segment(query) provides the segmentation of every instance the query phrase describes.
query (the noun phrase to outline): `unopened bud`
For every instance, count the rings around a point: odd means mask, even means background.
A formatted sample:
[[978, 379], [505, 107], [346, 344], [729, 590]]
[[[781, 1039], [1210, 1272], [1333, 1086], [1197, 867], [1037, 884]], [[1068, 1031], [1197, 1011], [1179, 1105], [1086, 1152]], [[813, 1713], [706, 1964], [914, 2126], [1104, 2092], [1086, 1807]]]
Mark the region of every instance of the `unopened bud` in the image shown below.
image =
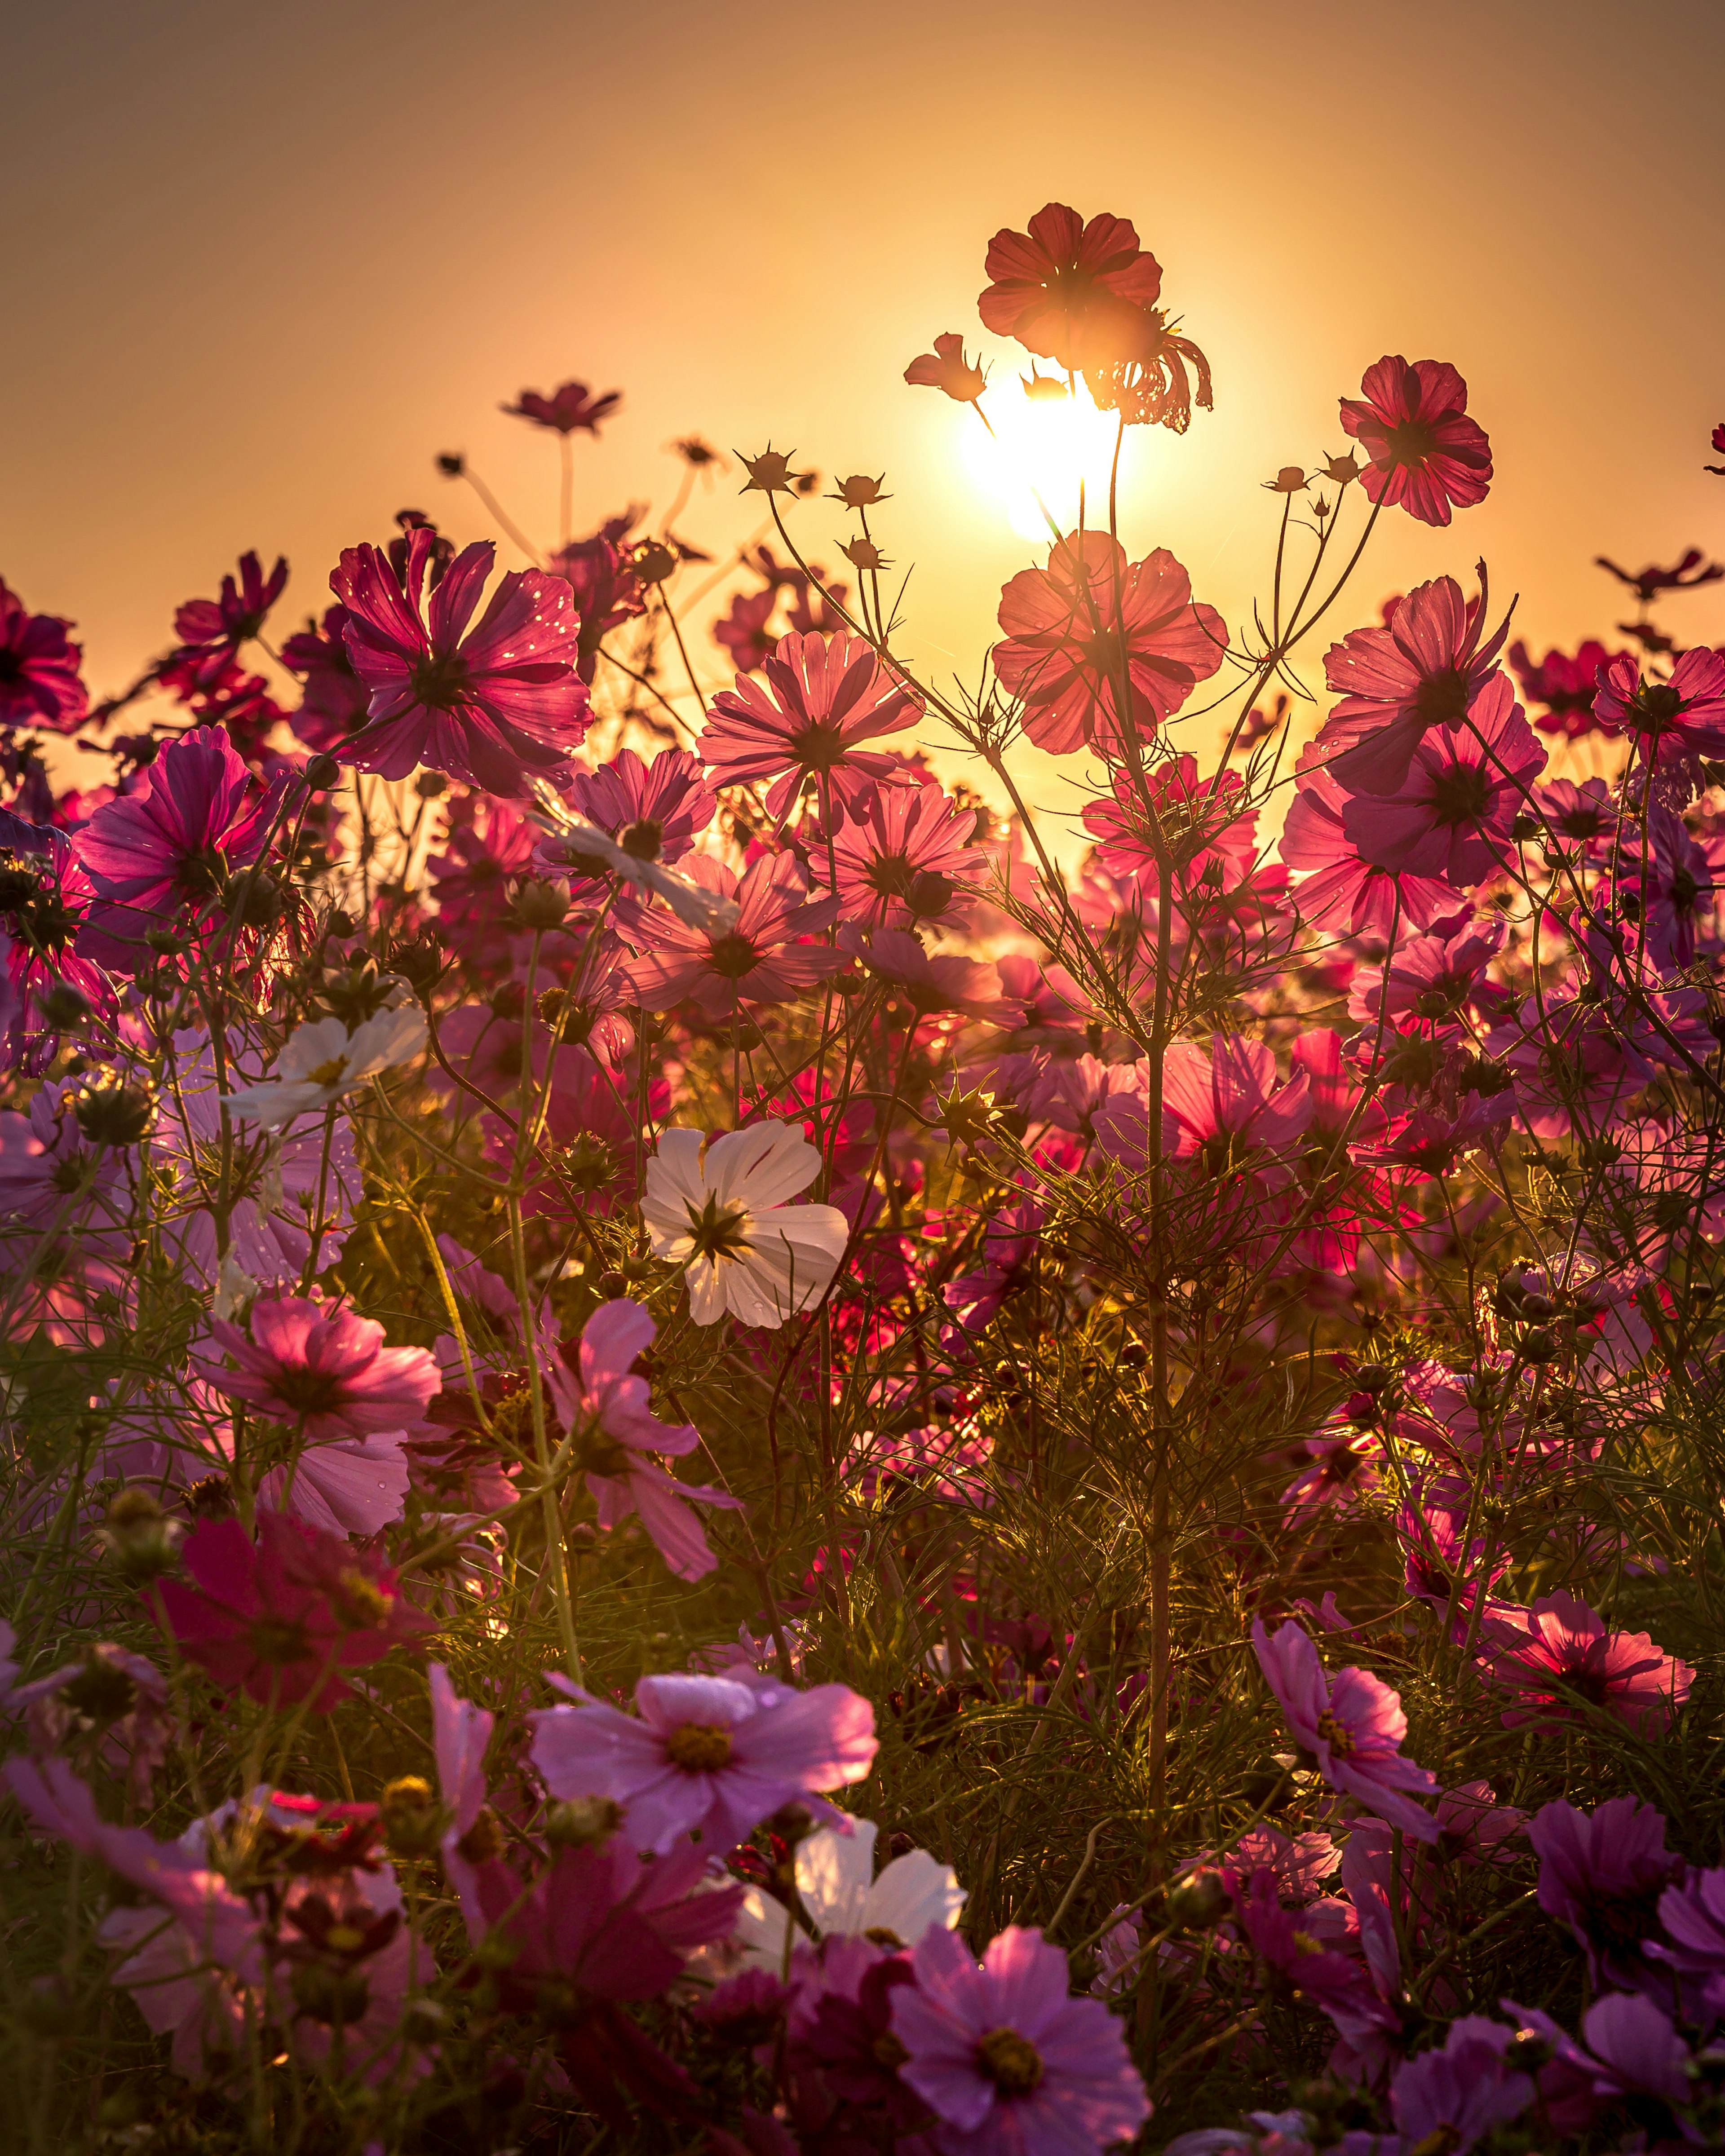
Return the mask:
[[34, 993], [36, 1009], [47, 1025], [56, 1030], [71, 1029], [83, 1024], [92, 1015], [92, 1007], [87, 998], [72, 984], [62, 981]]
[[409, 1857], [427, 1856], [438, 1845], [444, 1820], [431, 1785], [424, 1778], [411, 1775], [397, 1778], [386, 1785], [380, 1797], [379, 1810], [389, 1848], [397, 1856]]
[[327, 792], [335, 787], [340, 780], [341, 767], [338, 758], [326, 752], [319, 752], [310, 757], [304, 767], [304, 779], [311, 791]]
[[220, 904], [223, 911], [243, 926], [260, 928], [269, 926], [280, 914], [283, 902], [280, 887], [274, 877], [264, 872], [249, 869], [237, 872], [228, 879], [221, 890]]
[[152, 1581], [174, 1565], [181, 1530], [179, 1523], [169, 1518], [148, 1490], [135, 1487], [121, 1491], [110, 1503], [104, 1527], [99, 1531], [98, 1540], [127, 1578], [141, 1586]]
[[566, 892], [552, 882], [536, 880], [525, 882], [516, 894], [514, 909], [516, 918], [528, 930], [542, 933], [560, 927], [567, 915], [569, 901]]
[[622, 1808], [612, 1799], [593, 1796], [556, 1801], [547, 1809], [543, 1828], [547, 1842], [553, 1847], [586, 1848], [603, 1845], [622, 1826]]
[[415, 791], [420, 798], [429, 800], [439, 798], [448, 791], [449, 782], [447, 777], [440, 772], [428, 770], [420, 773], [415, 781]]
[[1222, 1873], [1215, 1867], [1202, 1866], [1195, 1869], [1168, 1892], [1166, 1905], [1168, 1919], [1185, 1930], [1209, 1929], [1224, 1919], [1232, 1908], [1232, 1899]]

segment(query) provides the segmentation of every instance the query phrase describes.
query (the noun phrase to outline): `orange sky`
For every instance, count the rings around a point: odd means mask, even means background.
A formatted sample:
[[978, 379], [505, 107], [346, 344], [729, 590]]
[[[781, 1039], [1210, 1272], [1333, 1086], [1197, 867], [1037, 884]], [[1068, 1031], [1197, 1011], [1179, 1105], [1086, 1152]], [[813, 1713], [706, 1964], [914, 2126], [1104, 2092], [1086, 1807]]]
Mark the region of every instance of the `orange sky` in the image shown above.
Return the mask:
[[[1583, 0], [1433, 4], [947, 4], [793, 9], [688, 4], [477, 9], [443, 1], [58, 3], [9, 19], [0, 194], [7, 204], [0, 572], [35, 605], [76, 617], [100, 694], [162, 644], [176, 602], [208, 590], [244, 547], [288, 553], [295, 572], [279, 628], [321, 604], [335, 554], [412, 502], [465, 540], [488, 531], [477, 501], [432, 473], [435, 450], [465, 449], [525, 521], [548, 536], [557, 500], [552, 443], [496, 409], [501, 398], [576, 374], [627, 397], [602, 443], [578, 442], [578, 521], [672, 487], [668, 439], [688, 429], [748, 450], [771, 439], [827, 471], [884, 470], [895, 496], [876, 536], [912, 577], [908, 651], [973, 680], [1002, 582], [1029, 558], [961, 454], [968, 413], [899, 377], [942, 329], [973, 337], [987, 237], [1054, 198], [1132, 217], [1164, 267], [1164, 293], [1214, 362], [1218, 407], [1183, 439], [1137, 443], [1124, 518], [1133, 551], [1168, 544], [1232, 621], [1262, 584], [1276, 506], [1259, 480], [1342, 445], [1335, 403], [1386, 350], [1455, 362], [1497, 459], [1491, 500], [1443, 532], [1386, 517], [1349, 619], [1413, 579], [1490, 558], [1494, 588], [1523, 594], [1517, 625], [1539, 645], [1609, 628], [1625, 611], [1591, 557], [1670, 559], [1689, 542], [1725, 551], [1725, 484], [1699, 470], [1725, 401], [1723, 9]], [[749, 528], [728, 485], [684, 520], [690, 536], [722, 546]], [[1718, 588], [1666, 609], [1685, 640], [1725, 637]], [[845, 528], [829, 504], [796, 512], [817, 554]]]

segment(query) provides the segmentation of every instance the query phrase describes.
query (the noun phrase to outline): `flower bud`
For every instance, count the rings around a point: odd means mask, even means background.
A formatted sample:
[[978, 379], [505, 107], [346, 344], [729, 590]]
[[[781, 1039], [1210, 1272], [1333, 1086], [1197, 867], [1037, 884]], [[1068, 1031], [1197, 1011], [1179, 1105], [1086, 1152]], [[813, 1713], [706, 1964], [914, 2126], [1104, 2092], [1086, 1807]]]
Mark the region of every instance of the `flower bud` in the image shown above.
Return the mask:
[[1232, 1898], [1222, 1872], [1214, 1866], [1199, 1866], [1167, 1893], [1166, 1909], [1168, 1921], [1185, 1930], [1207, 1930], [1222, 1921], [1232, 1911]]
[[460, 453], [444, 452], [438, 454], [435, 461], [439, 472], [446, 478], [458, 479], [465, 475], [465, 456]]
[[92, 1015], [92, 1006], [82, 993], [69, 983], [59, 982], [44, 991], [36, 991], [34, 998], [37, 1011], [49, 1027], [58, 1030], [70, 1029], [81, 1024]]
[[175, 1564], [181, 1525], [167, 1517], [150, 1491], [136, 1486], [121, 1491], [110, 1504], [105, 1527], [97, 1533], [99, 1542], [129, 1581], [142, 1586], [149, 1584]]
[[338, 783], [341, 767], [337, 758], [326, 752], [315, 754], [309, 758], [304, 768], [303, 775], [308, 788], [313, 791], [327, 792]]
[[249, 869], [239, 871], [227, 880], [222, 889], [219, 901], [223, 910], [243, 926], [260, 928], [269, 926], [279, 916], [283, 904], [280, 886], [271, 875], [258, 870]]
[[449, 782], [445, 775], [440, 772], [428, 770], [420, 773], [415, 781], [415, 792], [421, 799], [429, 800], [439, 798], [447, 792]]
[[516, 894], [514, 906], [515, 916], [523, 927], [534, 932], [542, 932], [560, 927], [567, 915], [569, 903], [567, 893], [556, 884], [534, 879], [523, 884]]
[[437, 1846], [444, 1822], [431, 1785], [420, 1776], [398, 1777], [387, 1784], [381, 1794], [379, 1809], [389, 1849], [398, 1856], [409, 1857], [427, 1856]]
[[557, 1801], [547, 1807], [544, 1820], [546, 1840], [554, 1848], [584, 1848], [601, 1846], [622, 1826], [622, 1808], [613, 1799], [595, 1796]]
[[643, 586], [656, 586], [663, 583], [674, 573], [678, 564], [678, 557], [673, 549], [660, 540], [648, 539], [635, 548], [631, 563], [636, 580]]

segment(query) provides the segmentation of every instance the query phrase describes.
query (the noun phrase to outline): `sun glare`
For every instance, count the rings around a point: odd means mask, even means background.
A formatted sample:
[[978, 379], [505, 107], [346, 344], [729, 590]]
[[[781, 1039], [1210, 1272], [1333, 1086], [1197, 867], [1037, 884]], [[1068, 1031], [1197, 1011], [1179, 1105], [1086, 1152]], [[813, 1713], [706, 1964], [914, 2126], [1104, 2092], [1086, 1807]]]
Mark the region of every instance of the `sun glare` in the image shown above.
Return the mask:
[[995, 494], [1019, 536], [1046, 541], [1051, 518], [1063, 533], [1077, 526], [1081, 489], [1088, 525], [1106, 524], [1108, 485], [1117, 425], [1113, 415], [1098, 410], [1081, 380], [1072, 393], [1044, 377], [1039, 394], [1030, 395], [1015, 381], [986, 401], [993, 434], [978, 426], [967, 429], [967, 450], [976, 477]]

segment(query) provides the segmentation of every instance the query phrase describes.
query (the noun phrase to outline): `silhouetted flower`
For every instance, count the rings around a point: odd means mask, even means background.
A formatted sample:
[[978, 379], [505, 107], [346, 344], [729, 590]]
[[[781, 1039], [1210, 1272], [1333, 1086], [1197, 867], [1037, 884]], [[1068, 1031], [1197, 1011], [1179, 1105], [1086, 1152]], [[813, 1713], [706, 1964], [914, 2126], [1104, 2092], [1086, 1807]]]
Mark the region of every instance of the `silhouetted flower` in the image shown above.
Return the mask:
[[1411, 364], [1399, 356], [1387, 356], [1366, 371], [1361, 398], [1340, 400], [1344, 430], [1360, 443], [1370, 461], [1361, 483], [1373, 502], [1404, 506], [1418, 520], [1437, 526], [1450, 523], [1452, 507], [1472, 506], [1485, 498], [1493, 471], [1489, 444], [1484, 431], [1466, 414], [1467, 386], [1452, 365], [1425, 359]]
[[1142, 247], [1131, 222], [1103, 213], [1086, 223], [1067, 206], [1050, 203], [1032, 218], [1027, 234], [1003, 228], [989, 244], [984, 270], [992, 281], [978, 301], [983, 326], [999, 335], [1014, 337], [1029, 351], [1073, 372], [1132, 356], [1122, 346], [1141, 332], [1143, 311], [1153, 306], [1161, 291], [1161, 268]]
[[567, 437], [577, 430], [596, 434], [602, 422], [613, 414], [621, 400], [621, 392], [614, 391], [596, 396], [586, 382], [572, 379], [562, 383], [549, 396], [533, 391], [523, 390], [514, 404], [504, 404], [499, 408]]

